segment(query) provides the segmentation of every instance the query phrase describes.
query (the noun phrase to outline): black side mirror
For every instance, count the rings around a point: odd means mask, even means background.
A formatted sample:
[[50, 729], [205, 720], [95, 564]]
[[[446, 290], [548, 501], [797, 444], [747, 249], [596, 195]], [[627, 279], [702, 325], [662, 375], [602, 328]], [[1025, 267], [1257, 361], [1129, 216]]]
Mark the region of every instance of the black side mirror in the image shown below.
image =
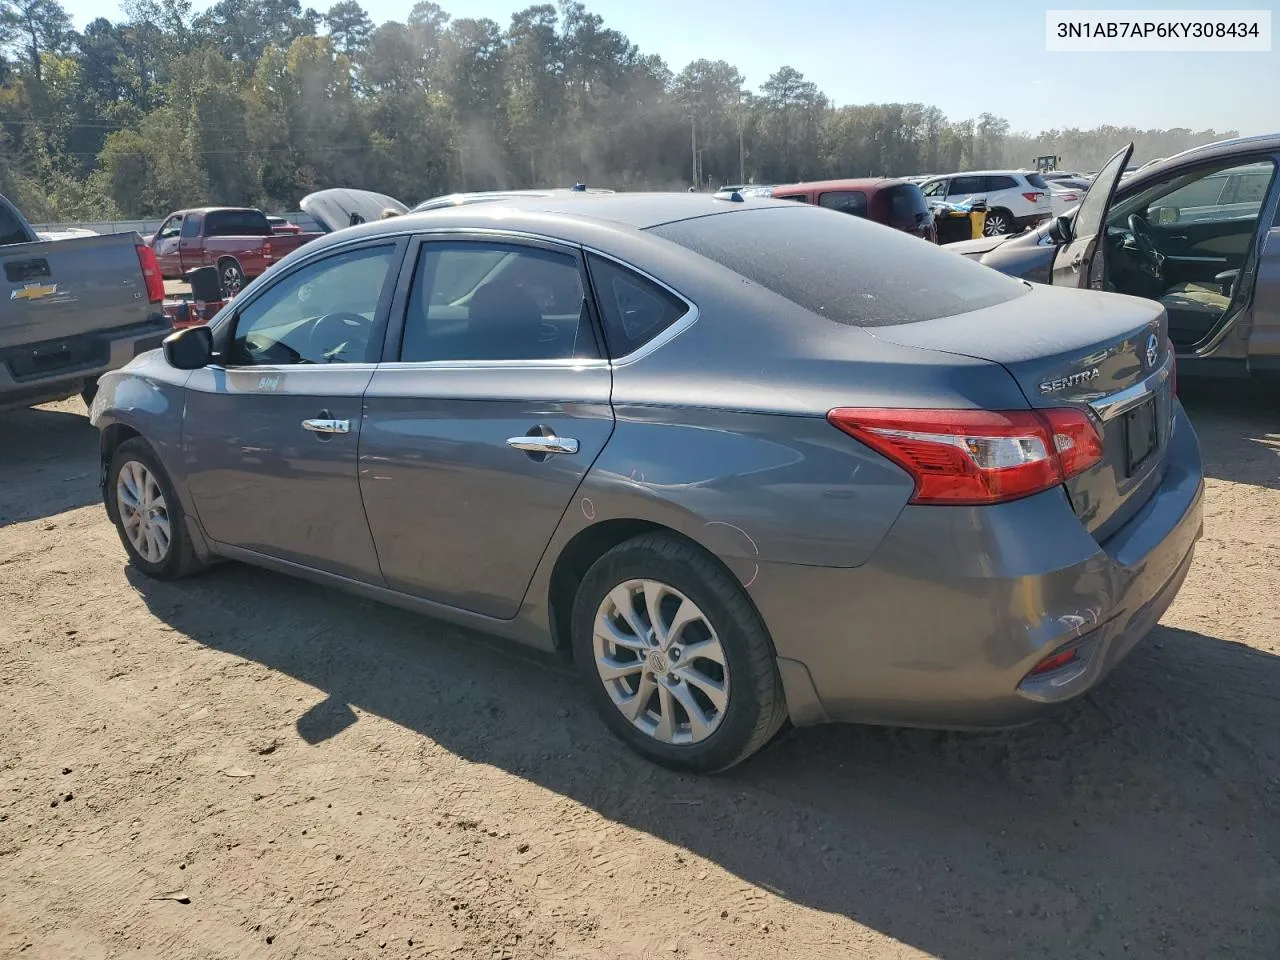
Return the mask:
[[1070, 218], [1064, 216], [1060, 216], [1055, 219], [1051, 228], [1051, 234], [1056, 241], [1064, 244], [1070, 241], [1072, 237], [1072, 222]]
[[167, 336], [162, 343], [162, 349], [167, 362], [176, 369], [185, 370], [201, 369], [211, 362], [213, 354], [213, 341], [212, 330], [206, 325], [199, 325], [179, 330]]

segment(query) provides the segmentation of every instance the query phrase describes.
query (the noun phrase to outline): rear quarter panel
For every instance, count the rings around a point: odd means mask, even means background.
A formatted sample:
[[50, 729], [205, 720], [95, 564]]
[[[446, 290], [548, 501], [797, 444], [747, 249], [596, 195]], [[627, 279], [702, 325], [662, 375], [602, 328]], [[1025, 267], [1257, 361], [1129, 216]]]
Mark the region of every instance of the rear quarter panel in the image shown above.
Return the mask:
[[273, 249], [276, 236], [218, 236], [202, 238], [202, 261], [204, 265], [217, 265], [218, 261], [225, 257], [231, 257], [237, 260], [246, 277], [252, 278], [262, 274], [268, 265], [263, 252], [264, 242], [273, 241]]

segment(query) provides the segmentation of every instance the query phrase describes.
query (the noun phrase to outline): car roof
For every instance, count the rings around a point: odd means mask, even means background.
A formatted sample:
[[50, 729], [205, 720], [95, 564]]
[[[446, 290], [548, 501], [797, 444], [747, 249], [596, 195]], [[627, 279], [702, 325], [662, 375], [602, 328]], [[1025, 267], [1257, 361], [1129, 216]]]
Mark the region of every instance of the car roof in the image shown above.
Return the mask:
[[1237, 152], [1274, 151], [1280, 150], [1280, 132], [1246, 137], [1238, 137], [1206, 144], [1183, 151], [1151, 165], [1146, 169], [1154, 169], [1172, 161], [1184, 161], [1188, 159], [1212, 159], [1218, 157], [1225, 157]]
[[762, 198], [747, 201], [696, 193], [586, 193], [565, 191], [563, 195], [545, 196], [518, 195], [484, 203], [463, 204], [407, 214], [337, 230], [298, 249], [308, 255], [329, 246], [367, 237], [391, 236], [430, 230], [455, 230], [498, 231], [550, 237], [569, 243], [589, 244], [627, 235], [633, 237], [650, 228], [679, 221], [772, 207], [795, 209], [795, 202]]
[[946, 177], [971, 176], [984, 175], [1025, 175], [1038, 172], [1031, 170], [1023, 170], [1008, 168], [1002, 169], [967, 170], [946, 174], [941, 174], [931, 179], [940, 179]]
[[873, 191], [907, 183], [909, 182], [903, 178], [870, 177], [868, 178], [838, 179], [802, 182], [773, 186], [773, 191], [794, 190], [868, 190]]
[[614, 192], [603, 188], [586, 188], [582, 190], [575, 190], [568, 188], [548, 188], [546, 189], [531, 189], [459, 192], [431, 197], [415, 206], [413, 211], [431, 205], [433, 210], [437, 207], [455, 206], [483, 202], [495, 202], [501, 200], [525, 197], [546, 198], [567, 195], [577, 199], [586, 194], [609, 194]]
[[206, 214], [217, 212], [244, 212], [261, 213], [260, 209], [244, 206], [208, 206], [204, 207], [192, 208], [176, 211], [176, 213], [181, 215], [198, 214]]

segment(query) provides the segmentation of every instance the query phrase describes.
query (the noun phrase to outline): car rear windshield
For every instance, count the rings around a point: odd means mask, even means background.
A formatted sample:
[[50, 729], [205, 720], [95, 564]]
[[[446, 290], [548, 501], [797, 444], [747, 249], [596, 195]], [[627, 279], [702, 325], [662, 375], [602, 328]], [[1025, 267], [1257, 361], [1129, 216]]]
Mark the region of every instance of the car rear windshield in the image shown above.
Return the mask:
[[746, 210], [668, 223], [651, 228], [651, 232], [719, 264], [814, 313], [840, 323], [859, 326], [886, 326], [928, 320], [964, 313], [1006, 302], [1029, 291], [1025, 284], [913, 236], [860, 219], [809, 205]]
[[209, 212], [206, 217], [205, 235], [210, 237], [219, 236], [270, 236], [273, 231], [265, 214], [256, 210], [224, 210]]
[[1026, 179], [1029, 185], [1034, 188], [1043, 190], [1047, 188], [1047, 183], [1040, 174], [1034, 173], [1026, 174]]
[[902, 184], [888, 188], [886, 192], [890, 200], [890, 221], [896, 225], [904, 223], [915, 224], [919, 215], [929, 215], [929, 207], [919, 187], [914, 184]]

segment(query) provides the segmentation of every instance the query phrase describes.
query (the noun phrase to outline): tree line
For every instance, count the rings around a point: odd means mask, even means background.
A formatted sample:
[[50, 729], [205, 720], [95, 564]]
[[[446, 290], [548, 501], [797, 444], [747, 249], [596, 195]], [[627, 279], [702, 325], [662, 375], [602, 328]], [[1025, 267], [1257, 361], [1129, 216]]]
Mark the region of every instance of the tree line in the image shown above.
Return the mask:
[[1055, 154], [1069, 167], [1093, 171], [1123, 142], [1136, 139], [1139, 162], [1232, 134], [1228, 131], [1101, 129], [1012, 133], [1008, 121], [988, 113], [959, 121], [918, 102], [836, 106], [794, 67], [782, 66], [756, 89], [727, 61], [696, 60], [676, 73], [659, 57], [642, 51], [576, 0], [534, 5], [515, 13], [505, 26], [488, 19], [454, 18], [431, 0], [414, 3], [405, 21], [375, 25], [357, 0], [339, 0], [323, 13], [292, 0], [223, 0], [196, 14], [190, 0], [123, 0], [121, 19], [97, 18], [77, 32], [58, 0], [0, 0], [0, 188], [34, 221], [160, 216], [177, 208], [205, 203], [250, 204], [273, 210], [292, 209], [307, 192], [336, 185], [372, 189], [412, 202], [451, 191], [586, 183], [618, 189], [678, 189], [735, 182], [777, 183], [831, 177], [899, 175], [1030, 164], [1035, 155]]

